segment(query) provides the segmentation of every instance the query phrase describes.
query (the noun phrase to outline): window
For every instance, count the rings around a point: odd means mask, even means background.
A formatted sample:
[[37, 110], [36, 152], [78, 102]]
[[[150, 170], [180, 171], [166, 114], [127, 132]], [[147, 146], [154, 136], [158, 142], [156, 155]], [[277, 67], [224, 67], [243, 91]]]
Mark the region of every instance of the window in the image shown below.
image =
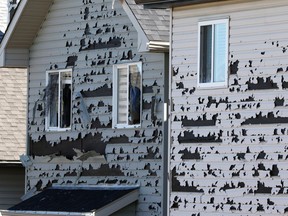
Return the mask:
[[223, 86], [227, 85], [228, 59], [228, 19], [223, 19], [221, 20], [207, 21], [199, 23], [199, 49], [198, 54], [199, 58], [198, 71], [198, 85], [203, 87], [216, 86]]
[[69, 70], [47, 71], [46, 82], [47, 85], [46, 90], [46, 129], [52, 131], [67, 130], [71, 128], [71, 110], [72, 88], [72, 71], [69, 68]]
[[138, 63], [133, 63], [117, 65], [114, 66], [113, 77], [113, 128], [120, 128], [139, 127], [141, 120], [142, 93], [142, 65], [139, 61]]

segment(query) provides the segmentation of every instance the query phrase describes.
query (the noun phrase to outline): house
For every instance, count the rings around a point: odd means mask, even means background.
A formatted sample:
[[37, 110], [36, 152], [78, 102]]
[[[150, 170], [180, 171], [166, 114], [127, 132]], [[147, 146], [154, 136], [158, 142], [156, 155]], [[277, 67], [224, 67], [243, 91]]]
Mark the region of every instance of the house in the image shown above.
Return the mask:
[[[0, 99], [1, 103], [0, 110], [0, 156], [0, 209], [6, 209], [21, 201], [21, 197], [24, 195], [25, 177], [25, 171], [19, 159], [20, 155], [25, 154], [26, 132], [26, 106], [27, 80], [26, 69], [16, 68], [0, 68]], [[0, 1], [0, 42], [5, 31], [8, 20], [8, 1]]]
[[288, 181], [287, 168], [288, 123], [287, 94], [287, 84], [288, 78], [287, 71], [288, 61], [287, 44], [288, 32], [287, 13], [288, 5], [286, 0], [259, 0], [240, 1], [228, 0], [224, 1], [214, 0], [169, 1], [163, 0], [136, 0], [140, 4], [144, 4], [146, 8], [171, 8], [172, 19], [171, 28], [171, 86], [170, 129], [171, 139], [170, 172], [171, 180], [170, 203], [170, 215], [226, 215], [283, 215], [288, 213], [287, 196], [287, 185]]
[[[143, 10], [142, 6], [136, 5], [133, 0], [122, 1], [98, 0], [21, 0], [3, 39], [0, 51], [0, 63], [7, 67], [28, 67], [28, 133], [27, 154], [21, 158], [26, 168], [26, 193], [24, 201], [6, 211], [2, 211], [2, 215], [68, 214], [81, 215], [101, 214], [128, 215], [161, 215], [163, 206], [167, 204], [162, 196], [166, 191], [167, 183], [165, 169], [167, 158], [165, 141], [167, 136], [163, 128], [168, 126], [164, 118], [164, 105], [167, 101], [167, 91], [163, 87], [168, 75], [169, 15], [168, 10]], [[56, 200], [62, 200], [60, 206]]]

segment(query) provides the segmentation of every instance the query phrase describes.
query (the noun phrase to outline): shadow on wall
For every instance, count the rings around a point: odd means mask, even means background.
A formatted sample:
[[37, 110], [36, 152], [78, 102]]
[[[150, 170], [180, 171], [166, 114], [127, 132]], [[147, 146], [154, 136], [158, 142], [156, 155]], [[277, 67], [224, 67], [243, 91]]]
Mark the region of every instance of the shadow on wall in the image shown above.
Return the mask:
[[1, 30], [0, 33], [0, 44], [4, 36], [4, 34]]

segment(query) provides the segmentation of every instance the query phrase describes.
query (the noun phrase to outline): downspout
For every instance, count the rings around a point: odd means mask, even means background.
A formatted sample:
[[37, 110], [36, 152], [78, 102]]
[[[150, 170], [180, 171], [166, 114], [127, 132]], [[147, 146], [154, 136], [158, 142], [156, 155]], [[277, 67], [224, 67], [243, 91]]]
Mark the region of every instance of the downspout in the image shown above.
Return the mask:
[[171, 62], [172, 50], [172, 9], [170, 9], [170, 18], [169, 41], [169, 54], [165, 53], [165, 58], [164, 56], [165, 61], [164, 76], [164, 115], [163, 146], [163, 202], [163, 210], [162, 215], [164, 216], [168, 216], [170, 213], [169, 207], [170, 193], [170, 140], [170, 113], [171, 101], [170, 103], [171, 95], [171, 70], [172, 66]]
[[[26, 72], [27, 78], [26, 91], [26, 155], [29, 156], [30, 154], [30, 140], [29, 136], [28, 127], [29, 106], [29, 75], [30, 68], [31, 67], [27, 66], [27, 70]], [[27, 192], [27, 179], [28, 167], [25, 167], [25, 195]]]

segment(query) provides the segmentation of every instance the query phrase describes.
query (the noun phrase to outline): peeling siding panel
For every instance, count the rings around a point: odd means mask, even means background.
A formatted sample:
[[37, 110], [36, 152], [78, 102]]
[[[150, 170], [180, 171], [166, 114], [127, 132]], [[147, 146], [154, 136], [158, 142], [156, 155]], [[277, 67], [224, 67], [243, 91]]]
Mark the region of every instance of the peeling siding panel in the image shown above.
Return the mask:
[[[137, 215], [161, 215], [162, 165], [162, 120], [163, 92], [164, 54], [156, 53], [137, 53], [137, 33], [121, 6], [119, 1], [115, 1], [115, 10], [111, 9], [113, 1], [102, 1], [56, 0], [52, 6], [30, 50], [29, 83], [29, 117], [30, 155], [34, 157], [27, 173], [27, 189], [38, 191], [53, 184], [67, 184], [96, 185], [111, 184], [140, 185], [140, 195], [137, 207]], [[112, 82], [113, 64], [131, 62], [143, 61], [143, 106], [141, 127], [134, 129], [112, 129]], [[47, 70], [73, 67], [73, 83], [72, 108], [73, 122], [71, 131], [61, 132], [45, 132], [45, 76]], [[79, 93], [84, 98], [79, 97]], [[84, 109], [88, 112], [87, 116]]]
[[[171, 154], [171, 179], [172, 191], [170, 195], [170, 201], [171, 215], [244, 215], [282, 215], [288, 212], [287, 199], [287, 185], [288, 181], [287, 168], [287, 135], [288, 113], [286, 108], [287, 104], [287, 49], [288, 41], [287, 2], [282, 0], [271, 1], [267, 0], [238, 3], [234, 1], [209, 4], [202, 6], [176, 8], [173, 13], [172, 46], [172, 78], [171, 135], [172, 139]], [[198, 22], [207, 19], [218, 19], [224, 17], [230, 17], [229, 50], [229, 83], [227, 88], [207, 89], [197, 89], [197, 78]]]

